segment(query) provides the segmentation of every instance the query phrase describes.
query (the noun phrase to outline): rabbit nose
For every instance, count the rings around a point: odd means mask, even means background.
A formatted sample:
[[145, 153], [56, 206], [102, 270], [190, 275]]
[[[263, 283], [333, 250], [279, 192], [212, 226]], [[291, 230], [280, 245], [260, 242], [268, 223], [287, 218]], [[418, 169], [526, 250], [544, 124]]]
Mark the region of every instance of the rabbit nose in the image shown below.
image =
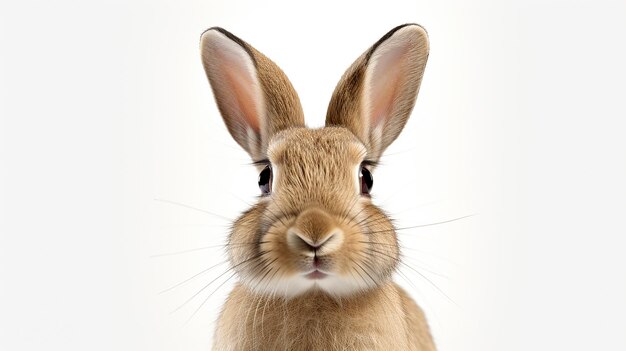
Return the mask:
[[299, 231], [292, 229], [290, 229], [288, 233], [289, 237], [288, 239], [288, 243], [292, 248], [300, 251], [304, 251], [311, 254], [311, 256], [316, 253], [321, 253], [323, 246], [325, 250], [326, 249], [325, 245], [333, 241], [335, 236], [334, 232], [330, 235], [325, 237], [322, 241], [312, 241]]
[[309, 209], [302, 212], [298, 217], [292, 227], [288, 229], [287, 236], [287, 242], [290, 248], [309, 256], [321, 256], [337, 250], [340, 246], [343, 240], [343, 232], [336, 224], [332, 217], [325, 212], [319, 209]]

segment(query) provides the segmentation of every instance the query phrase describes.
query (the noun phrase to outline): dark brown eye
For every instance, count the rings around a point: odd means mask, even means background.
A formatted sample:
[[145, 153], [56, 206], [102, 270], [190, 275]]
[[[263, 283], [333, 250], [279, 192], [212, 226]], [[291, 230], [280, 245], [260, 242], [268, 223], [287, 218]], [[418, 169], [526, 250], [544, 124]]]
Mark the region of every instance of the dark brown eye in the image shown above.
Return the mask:
[[371, 173], [365, 166], [361, 166], [359, 178], [360, 178], [360, 182], [361, 194], [364, 195], [369, 195], [371, 190], [373, 186], [373, 178]]
[[268, 195], [271, 193], [272, 175], [272, 170], [270, 165], [267, 165], [261, 172], [259, 176], [258, 184], [260, 189], [262, 193], [262, 195]]

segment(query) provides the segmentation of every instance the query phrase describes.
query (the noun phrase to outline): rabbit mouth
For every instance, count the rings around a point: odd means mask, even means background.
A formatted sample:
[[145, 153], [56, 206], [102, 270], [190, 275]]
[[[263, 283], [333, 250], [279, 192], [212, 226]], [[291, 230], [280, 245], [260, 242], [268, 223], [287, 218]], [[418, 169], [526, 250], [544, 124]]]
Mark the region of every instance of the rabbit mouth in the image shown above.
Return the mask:
[[312, 280], [318, 280], [323, 279], [332, 274], [328, 271], [333, 267], [329, 264], [327, 257], [318, 257], [316, 254], [313, 258], [309, 258], [305, 264], [302, 275], [306, 278]]
[[319, 270], [315, 269], [315, 270], [305, 275], [305, 278], [312, 280], [318, 280], [323, 279], [328, 276], [328, 274]]

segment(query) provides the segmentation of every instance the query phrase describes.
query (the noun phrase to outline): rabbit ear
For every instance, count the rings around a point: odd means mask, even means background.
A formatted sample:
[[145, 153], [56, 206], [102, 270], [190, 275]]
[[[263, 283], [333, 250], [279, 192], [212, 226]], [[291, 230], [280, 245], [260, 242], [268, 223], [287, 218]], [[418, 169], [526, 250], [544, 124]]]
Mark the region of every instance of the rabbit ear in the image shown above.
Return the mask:
[[427, 33], [420, 25], [406, 24], [395, 28], [385, 35], [351, 65], [338, 84], [331, 99], [327, 113], [326, 126], [343, 126], [352, 131], [367, 147], [369, 159], [377, 160], [385, 149], [395, 140], [408, 120], [415, 103], [428, 56], [429, 48]]
[[214, 27], [204, 32], [201, 37], [201, 53], [203, 65], [220, 112], [231, 135], [251, 156], [255, 162], [264, 158], [270, 137], [278, 131], [291, 127], [304, 127], [303, 111], [298, 96], [290, 82], [280, 68], [270, 60], [251, 46], [222, 28]]

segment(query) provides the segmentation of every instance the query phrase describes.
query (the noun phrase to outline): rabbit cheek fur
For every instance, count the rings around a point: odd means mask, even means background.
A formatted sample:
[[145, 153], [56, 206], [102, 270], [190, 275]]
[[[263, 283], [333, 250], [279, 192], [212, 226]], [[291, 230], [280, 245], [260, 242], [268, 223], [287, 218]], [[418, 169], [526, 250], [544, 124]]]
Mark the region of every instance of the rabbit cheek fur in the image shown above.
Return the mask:
[[375, 206], [361, 187], [361, 167], [372, 168], [384, 150], [400, 133], [414, 105], [428, 53], [426, 32], [418, 25], [405, 25], [392, 29], [350, 67], [338, 85], [329, 106], [326, 127], [318, 129], [305, 129], [300, 103], [294, 89], [278, 66], [248, 44], [221, 28], [207, 29], [201, 40], [203, 63], [221, 113], [232, 136], [251, 156], [260, 170], [271, 169], [270, 190], [234, 223], [228, 246], [229, 258], [239, 280], [225, 303], [216, 328], [214, 346], [215, 350], [435, 350], [423, 312], [404, 291], [390, 279], [399, 261], [399, 249], [393, 225], [383, 211]]

